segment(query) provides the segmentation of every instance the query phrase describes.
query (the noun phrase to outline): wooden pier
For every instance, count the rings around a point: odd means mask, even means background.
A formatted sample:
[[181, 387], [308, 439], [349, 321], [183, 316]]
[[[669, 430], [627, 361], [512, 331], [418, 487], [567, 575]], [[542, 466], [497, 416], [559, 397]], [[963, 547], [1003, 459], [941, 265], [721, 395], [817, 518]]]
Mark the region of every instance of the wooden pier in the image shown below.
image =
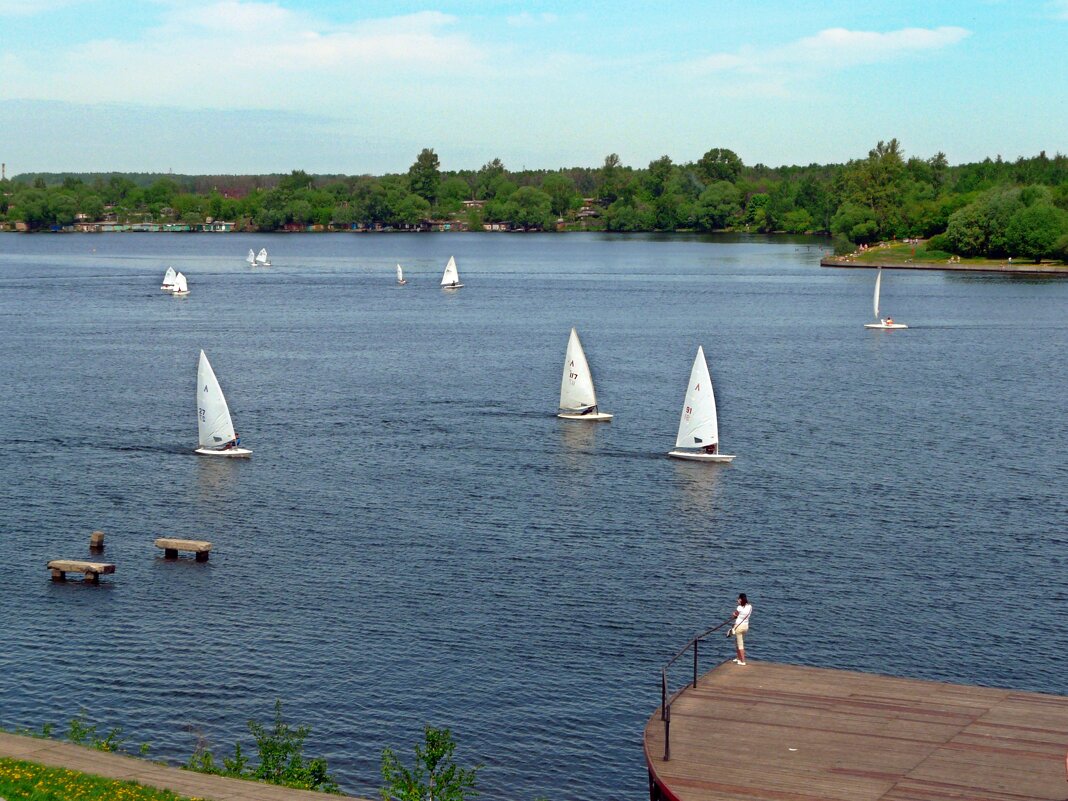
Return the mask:
[[666, 727], [659, 708], [646, 725], [644, 741], [652, 801], [1066, 801], [1066, 750], [1068, 746], [1068, 697], [905, 679], [843, 671], [748, 661], [746, 666], [723, 663], [677, 694], [670, 706], [670, 760], [664, 760]]

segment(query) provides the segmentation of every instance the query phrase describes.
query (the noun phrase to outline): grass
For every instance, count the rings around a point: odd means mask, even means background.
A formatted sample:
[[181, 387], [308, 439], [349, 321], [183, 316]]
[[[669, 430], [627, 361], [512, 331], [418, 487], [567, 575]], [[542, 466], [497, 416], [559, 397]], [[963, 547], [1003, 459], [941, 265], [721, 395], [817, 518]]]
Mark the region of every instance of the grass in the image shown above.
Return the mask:
[[[916, 244], [908, 244], [896, 241], [875, 243], [864, 250], [857, 250], [848, 257], [857, 264], [879, 264], [888, 265], [914, 263], [946, 264], [952, 256], [948, 252], [928, 248], [926, 239]], [[1006, 259], [991, 259], [983, 257], [954, 257], [955, 263], [996, 268], [1006, 264]], [[1025, 260], [1014, 260], [1014, 265], [1025, 267], [1032, 263]]]
[[0, 758], [0, 797], [9, 801], [200, 801], [131, 782], [107, 779], [71, 770], [43, 766], [35, 763], [7, 758]]

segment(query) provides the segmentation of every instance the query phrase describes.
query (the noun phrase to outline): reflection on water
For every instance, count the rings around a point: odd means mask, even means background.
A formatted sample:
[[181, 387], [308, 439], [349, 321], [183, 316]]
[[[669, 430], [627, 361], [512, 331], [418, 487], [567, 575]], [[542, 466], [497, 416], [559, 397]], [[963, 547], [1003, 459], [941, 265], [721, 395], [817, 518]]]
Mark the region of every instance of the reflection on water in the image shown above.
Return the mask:
[[674, 498], [682, 511], [690, 515], [697, 514], [711, 521], [715, 515], [720, 500], [722, 471], [732, 469], [727, 464], [688, 462], [675, 459], [669, 459], [674, 468], [676, 493]]
[[240, 487], [240, 460], [229, 458], [196, 456], [197, 463], [196, 474], [197, 498], [201, 504], [224, 504], [234, 499]]

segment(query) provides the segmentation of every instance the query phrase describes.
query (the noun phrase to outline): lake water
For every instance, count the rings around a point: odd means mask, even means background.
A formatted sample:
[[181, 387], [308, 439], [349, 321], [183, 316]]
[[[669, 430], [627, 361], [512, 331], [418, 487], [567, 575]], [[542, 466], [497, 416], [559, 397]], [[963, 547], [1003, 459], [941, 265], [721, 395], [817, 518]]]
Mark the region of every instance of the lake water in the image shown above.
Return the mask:
[[[0, 519], [5, 584], [0, 600], [0, 725], [64, 724], [80, 708], [171, 762], [185, 761], [200, 736], [224, 753], [281, 698], [287, 719], [312, 726], [307, 752], [325, 756], [347, 792], [376, 795], [381, 749], [391, 746], [408, 759], [425, 723], [453, 729], [462, 763], [484, 762], [479, 784], [488, 799], [643, 798], [647, 791], [640, 732], [659, 701], [659, 667], [694, 633], [727, 617], [740, 590], [754, 602], [750, 657], [1066, 694], [1068, 500], [1068, 280], [893, 271], [883, 275], [883, 309], [911, 326], [908, 331], [868, 332], [874, 272], [818, 268], [822, 242], [800, 239], [561, 235], [147, 235], [0, 236], [0, 323], [3, 333]], [[718, 398], [723, 451], [738, 454], [730, 467], [668, 460], [697, 344], [704, 344]], [[214, 364], [251, 461], [196, 457], [195, 373], [201, 347]], [[567, 423], [555, 417], [564, 350], [571, 325], [580, 332], [610, 424]], [[89, 532], [100, 528], [118, 570], [98, 587], [51, 584], [44, 563], [53, 557], [86, 558]], [[208, 564], [164, 562], [152, 542], [157, 536], [209, 539], [216, 545]], [[168, 264], [188, 274], [191, 297], [176, 300], [158, 291]], [[450, 295], [436, 286], [450, 253], [467, 287]], [[266, 244], [275, 266], [250, 270], [244, 254]], [[709, 656], [730, 658], [729, 642], [717, 638]], [[394, 285], [395, 263], [404, 264], [409, 286]]]

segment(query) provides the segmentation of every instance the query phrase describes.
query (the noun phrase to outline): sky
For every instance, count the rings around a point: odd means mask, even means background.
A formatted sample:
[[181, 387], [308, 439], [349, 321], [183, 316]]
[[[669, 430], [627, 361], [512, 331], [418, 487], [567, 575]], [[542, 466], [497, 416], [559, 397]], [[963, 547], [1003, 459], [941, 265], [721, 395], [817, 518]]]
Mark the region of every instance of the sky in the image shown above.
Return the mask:
[[446, 0], [433, 4], [411, 0], [276, 0], [0, 0], [0, 157], [9, 175], [38, 171], [125, 171], [211, 174], [289, 172], [372, 174], [406, 171], [423, 147], [434, 148], [444, 170], [475, 169], [497, 157], [510, 169], [599, 166], [610, 152], [636, 168], [667, 154], [678, 164], [695, 160], [712, 147], [730, 148], [747, 164], [779, 165], [840, 162], [863, 157], [879, 141], [897, 137], [907, 155], [926, 158], [943, 151], [951, 163], [1068, 152], [1068, 0], [821, 0], [711, 0], [696, 2]]

